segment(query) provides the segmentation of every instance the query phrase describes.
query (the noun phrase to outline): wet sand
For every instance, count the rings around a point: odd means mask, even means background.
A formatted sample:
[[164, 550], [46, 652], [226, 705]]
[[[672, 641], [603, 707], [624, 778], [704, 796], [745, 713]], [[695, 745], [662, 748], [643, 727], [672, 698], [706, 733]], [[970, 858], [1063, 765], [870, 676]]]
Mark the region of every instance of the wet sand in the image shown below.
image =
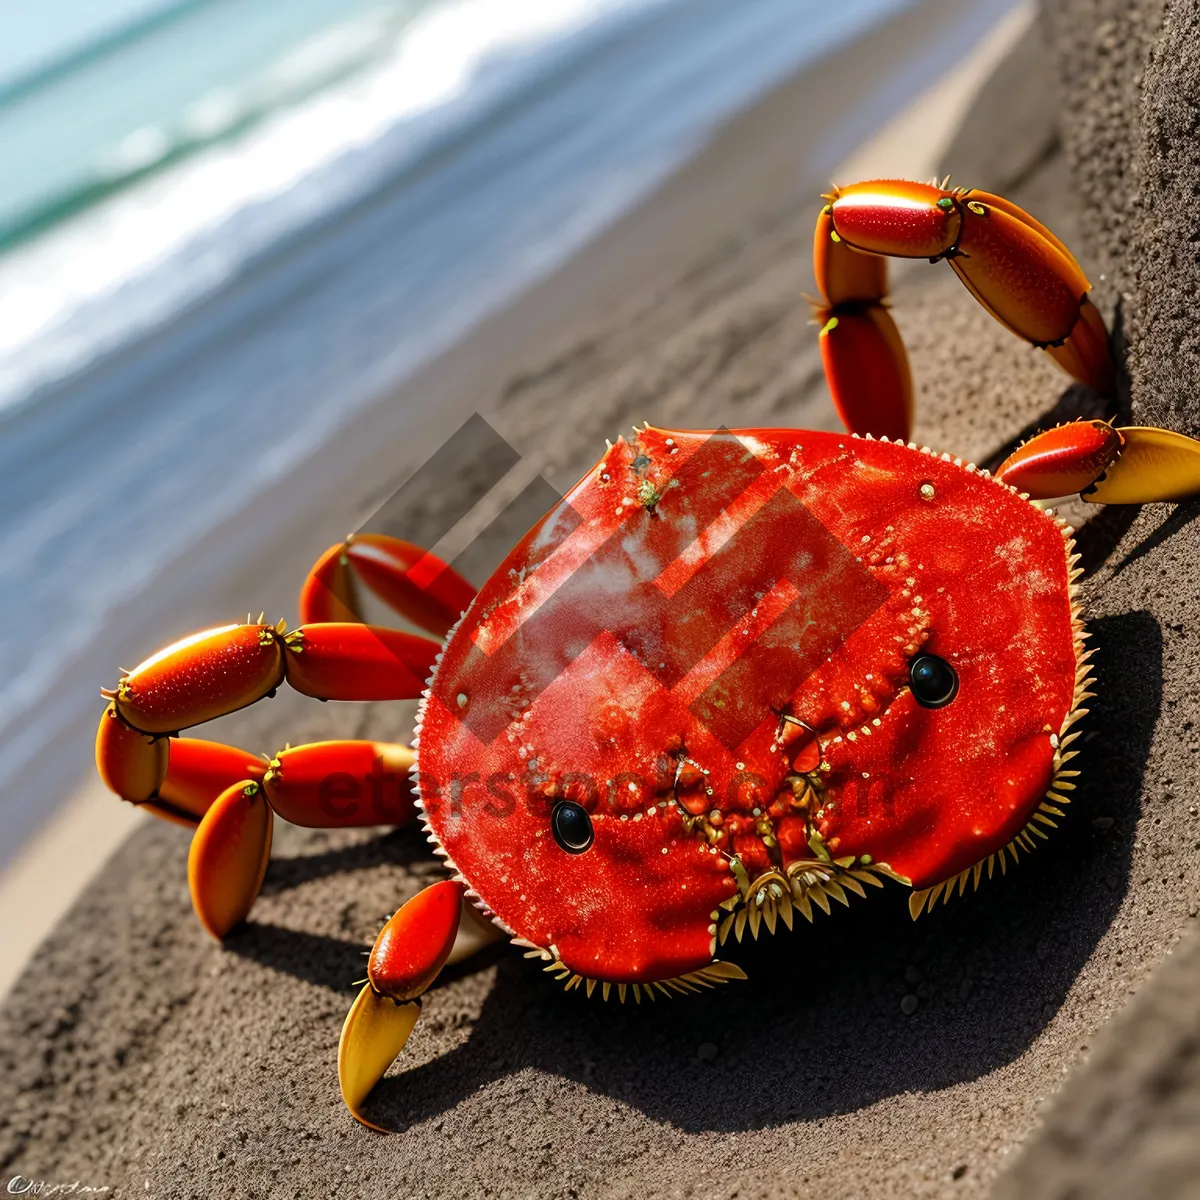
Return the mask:
[[[219, 947], [198, 933], [186, 898], [186, 834], [152, 822], [133, 833], [35, 956], [2, 1010], [0, 1162], [8, 1174], [109, 1186], [126, 1195], [311, 1194], [443, 1196], [982, 1196], [1030, 1136], [1105, 1022], [1148, 977], [1195, 915], [1200, 879], [1195, 817], [1197, 536], [1189, 506], [1096, 514], [1075, 509], [1101, 691], [1086, 725], [1083, 785], [1058, 837], [1005, 877], [912, 923], [899, 887], [739, 952], [751, 981], [703, 998], [635, 1009], [567, 995], [512, 951], [500, 950], [432, 992], [399, 1074], [379, 1087], [371, 1113], [404, 1133], [383, 1139], [351, 1123], [341, 1106], [334, 1065], [338, 1030], [381, 917], [438, 872], [414, 831], [326, 833], [281, 828], [263, 896], [246, 926]], [[732, 126], [655, 199], [419, 382], [430, 406], [452, 429], [465, 393], [521, 453], [522, 463], [451, 532], [483, 572], [522, 531], [489, 521], [538, 474], [563, 488], [593, 461], [604, 439], [642, 419], [666, 426], [790, 424], [833, 428], [802, 292], [809, 290], [814, 180], [799, 180], [784, 149], [854, 71], [922, 45], [930, 4], [841, 62], [786, 85]], [[987, 465], [1032, 425], [1097, 408], [1041, 355], [1022, 347], [971, 301], [948, 269], [915, 267], [897, 278], [895, 314], [911, 350], [919, 395], [918, 438]], [[935, 166], [964, 181], [1006, 192], [1099, 262], [1123, 262], [1119, 241], [1099, 238], [1094, 212], [1083, 213], [1052, 123], [1058, 109], [1045, 32], [1037, 28], [1006, 59]], [[318, 706], [283, 696], [221, 723], [224, 736], [259, 750], [323, 736], [400, 736], [412, 706]], [[354, 499], [277, 550], [254, 580], [264, 603], [287, 604], [303, 542], [321, 547], [403, 478], [402, 449], [371, 437]], [[445, 487], [411, 501], [411, 535], [420, 541], [456, 490]], [[1154, 385], [1135, 364], [1132, 395], [1141, 406]], [[1121, 297], [1102, 280], [1097, 295], [1107, 317]], [[1128, 293], [1142, 303], [1154, 281], [1132, 282]]]

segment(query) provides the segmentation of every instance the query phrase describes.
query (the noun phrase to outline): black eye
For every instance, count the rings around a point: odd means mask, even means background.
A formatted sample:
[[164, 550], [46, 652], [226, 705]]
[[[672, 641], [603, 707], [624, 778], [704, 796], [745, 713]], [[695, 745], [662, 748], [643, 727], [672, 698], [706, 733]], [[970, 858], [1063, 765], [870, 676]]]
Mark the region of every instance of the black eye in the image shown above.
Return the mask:
[[958, 678], [951, 665], [941, 658], [933, 655], [923, 655], [914, 660], [910, 668], [910, 684], [913, 695], [919, 704], [928, 708], [937, 708], [949, 704], [956, 696], [959, 685]]
[[551, 814], [552, 831], [559, 846], [568, 853], [575, 854], [584, 853], [592, 844], [594, 835], [589, 815], [581, 805], [572, 801], [562, 801], [555, 806]]

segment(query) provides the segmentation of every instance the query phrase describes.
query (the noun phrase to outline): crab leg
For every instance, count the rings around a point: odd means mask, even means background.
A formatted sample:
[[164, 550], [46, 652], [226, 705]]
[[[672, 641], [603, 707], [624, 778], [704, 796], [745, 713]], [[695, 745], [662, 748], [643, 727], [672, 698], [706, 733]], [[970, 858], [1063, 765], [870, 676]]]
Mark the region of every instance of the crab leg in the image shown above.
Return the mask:
[[[1091, 286], [1068, 248], [1047, 228], [1013, 202], [988, 192], [884, 179], [836, 189], [817, 219], [813, 263], [827, 308], [820, 309], [822, 356], [834, 401], [849, 430], [908, 440], [912, 396], [906, 354], [891, 319], [883, 308], [887, 275], [874, 256], [946, 258], [967, 288], [995, 318], [1019, 336], [1048, 352], [1069, 374], [1103, 393], [1111, 392], [1113, 379], [1106, 326], [1087, 296]], [[1138, 503], [1179, 500], [1200, 494], [1200, 442], [1177, 433], [1145, 427], [1116, 428], [1104, 421], [1080, 421], [1046, 431], [1023, 445], [998, 469], [998, 477], [1037, 500], [1077, 493], [1094, 503]]]
[[274, 692], [286, 675], [281, 631], [267, 624], [226, 625], [200, 632], [180, 640], [151, 656], [119, 680], [116, 691], [101, 691], [128, 725], [147, 734], [166, 734], [231, 713]]
[[823, 366], [835, 407], [847, 431], [906, 441], [910, 440], [913, 406], [911, 377], [906, 352], [892, 317], [880, 303], [821, 311], [824, 322], [818, 338]]
[[299, 597], [299, 613], [302, 624], [316, 623], [362, 621], [358, 589], [346, 553], [346, 542], [329, 547], [310, 569], [302, 585]]
[[304, 625], [283, 636], [286, 681], [298, 692], [325, 700], [379, 701], [416, 698], [421, 695], [439, 649], [438, 644], [427, 638], [377, 626], [356, 623], [338, 622]]
[[368, 961], [367, 980], [346, 1017], [339, 1042], [338, 1067], [342, 1096], [351, 1114], [368, 1127], [386, 1132], [363, 1116], [360, 1110], [366, 1097], [404, 1047], [420, 1013], [420, 996], [427, 990], [449, 958], [459, 926], [465, 886], [457, 881], [446, 880], [430, 885], [407, 902], [386, 924], [377, 938]]
[[[408, 748], [365, 742], [320, 743], [283, 752], [268, 764], [233, 748], [194, 739], [178, 739], [168, 748], [168, 734], [240, 709], [272, 693], [284, 679], [304, 694], [335, 700], [410, 699], [420, 695], [439, 648], [437, 643], [419, 636], [357, 623], [317, 623], [286, 633], [284, 624], [229, 625], [190, 636], [156, 653], [121, 678], [101, 721], [96, 744], [97, 768], [110, 789], [160, 815], [196, 827], [189, 862], [189, 881], [196, 910], [206, 928], [219, 938], [245, 917], [259, 889], [270, 846], [272, 810], [305, 825], [333, 826], [402, 823], [412, 818], [412, 805], [402, 781], [413, 760]], [[392, 783], [394, 795], [385, 803], [384, 784]]]
[[435, 555], [417, 545], [383, 534], [359, 533], [350, 536], [344, 543], [328, 548], [311, 570], [301, 590], [300, 611], [303, 622], [362, 621], [358, 584], [363, 584], [398, 613], [419, 627], [442, 638], [475, 596], [475, 590], [459, 573]]
[[1098, 420], [1067, 423], [1034, 436], [1009, 456], [996, 472], [998, 478], [1035, 499], [1050, 499], [1076, 492], [1092, 503], [1141, 503], [1182, 500], [1200, 494], [1200, 441], [1170, 431], [1149, 427], [1114, 427], [1107, 422]]
[[822, 327], [819, 338], [822, 360], [835, 408], [849, 432], [871, 433], [907, 441], [912, 428], [912, 383], [906, 352], [896, 326], [883, 304], [887, 291], [887, 262], [885, 257], [858, 251], [842, 240], [833, 229], [832, 205], [827, 205], [818, 216], [814, 238], [814, 264], [817, 281], [825, 303], [815, 314]]
[[415, 760], [413, 751], [403, 744], [368, 741], [327, 741], [287, 748], [271, 759], [262, 781], [268, 804], [278, 816], [298, 826], [322, 828], [409, 824], [416, 812], [407, 779]]
[[218, 796], [201, 821], [192, 840], [188, 861], [188, 878], [193, 907], [204, 928], [219, 941], [247, 916], [260, 889], [269, 859], [273, 827], [273, 816], [260, 784], [254, 780], [232, 785]]
[[826, 204], [818, 216], [814, 234], [813, 256], [816, 279], [827, 307], [833, 311], [847, 305], [879, 303], [887, 296], [888, 261], [881, 255], [861, 251], [850, 246], [834, 229], [833, 204]]
[[194, 829], [217, 796], [236, 782], [260, 778], [267, 768], [267, 761], [230, 746], [196, 739], [144, 734], [126, 723], [111, 702], [101, 718], [96, 738], [96, 763], [103, 783], [123, 799], [168, 820]]
[[[222, 791], [199, 822], [189, 853], [189, 888], [196, 913], [208, 932], [220, 940], [247, 916], [260, 890], [270, 850], [273, 813], [297, 825], [312, 827], [358, 827], [383, 824], [402, 825], [412, 820], [415, 809], [405, 780], [415, 758], [408, 746], [364, 741], [328, 741], [285, 749], [265, 764], [258, 760], [258, 776], [238, 781]], [[231, 753], [227, 747], [218, 747], [227, 757]]]
[[150, 734], [166, 734], [231, 713], [272, 694], [285, 679], [301, 692], [324, 699], [410, 699], [419, 697], [438, 651], [437, 643], [417, 635], [354, 623], [311, 624], [286, 634], [284, 625], [260, 624], [229, 625], [191, 635], [156, 653], [119, 680], [117, 690], [104, 693], [129, 727]]
[[[827, 325], [832, 315], [839, 323], [822, 340], [822, 352], [838, 408], [849, 419], [851, 431], [887, 435], [898, 423], [903, 392], [887, 387], [873, 403], [878, 381], [891, 375], [907, 378], [907, 363], [889, 320], [884, 327], [873, 312], [883, 298], [883, 276], [852, 260], [852, 252], [936, 261], [945, 257], [970, 291], [995, 318], [1026, 340], [1048, 351], [1069, 374], [1104, 393], [1112, 389], [1112, 370], [1104, 322], [1085, 296], [1091, 286], [1067, 248], [1047, 229], [1018, 206], [992, 193], [885, 179], [836, 189], [818, 217], [814, 261], [819, 286], [829, 306], [818, 315]], [[842, 317], [865, 308], [871, 311], [876, 333], [864, 330], [838, 353], [831, 335], [844, 325]], [[864, 415], [874, 402], [875, 416]]]
[[1062, 344], [1046, 346], [1046, 351], [1069, 375], [1086, 383], [1101, 394], [1107, 395], [1113, 392], [1113, 369], [1108, 350], [1108, 331], [1103, 319], [1093, 304], [1085, 296], [1080, 303], [1080, 319]]
[[165, 739], [155, 738], [139, 731], [127, 724], [117, 712], [115, 704], [110, 702], [101, 718], [96, 737], [95, 756], [98, 771], [105, 785], [124, 800], [140, 805], [156, 798], [168, 771], [168, 744]]
[[1074, 259], [1046, 236], [1042, 228], [1016, 206], [996, 207], [987, 192], [988, 204], [971, 192], [956, 200], [963, 220], [949, 262], [969, 290], [992, 315], [1014, 333], [1040, 347], [1058, 344], [1066, 340], [1079, 319], [1081, 302], [1091, 286]]
[[169, 816], [194, 829], [218, 795], [236, 783], [260, 780], [269, 766], [264, 758], [227, 744], [199, 739], [181, 737], [162, 740], [162, 744], [169, 746], [167, 775], [159, 788], [159, 804], [150, 803], [145, 806], [156, 815]]
[[285, 749], [268, 762], [240, 749], [201, 739], [150, 737], [128, 726], [111, 703], [102, 718], [97, 738], [97, 763], [104, 782], [120, 795], [158, 815], [196, 830], [189, 855], [189, 883], [193, 904], [202, 924], [214, 937], [222, 938], [247, 915], [261, 886], [270, 847], [273, 812], [296, 825], [326, 828], [408, 824], [415, 810], [406, 779], [415, 759], [412, 750], [405, 745], [366, 741], [329, 741]]

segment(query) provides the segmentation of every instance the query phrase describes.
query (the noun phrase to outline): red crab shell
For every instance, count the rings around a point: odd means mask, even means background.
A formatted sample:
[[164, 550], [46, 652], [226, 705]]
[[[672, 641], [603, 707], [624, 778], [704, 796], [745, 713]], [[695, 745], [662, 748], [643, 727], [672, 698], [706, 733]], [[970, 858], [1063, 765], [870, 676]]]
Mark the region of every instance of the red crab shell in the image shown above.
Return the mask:
[[[514, 549], [451, 634], [420, 716], [418, 784], [431, 835], [469, 887], [511, 933], [555, 954], [573, 973], [601, 980], [645, 982], [677, 976], [713, 961], [718, 906], [738, 894], [738, 882], [819, 854], [885, 866], [920, 889], [947, 879], [998, 851], [1024, 828], [1052, 782], [1058, 739], [1075, 701], [1078, 639], [1064, 525], [972, 466], [905, 445], [806, 431], [674, 432], [649, 429], [618, 445]], [[946, 708], [921, 708], [907, 687], [909, 664], [921, 652], [940, 655], [959, 673], [960, 691]], [[591, 814], [595, 841], [584, 853], [568, 853], [550, 832], [550, 812], [564, 797], [583, 804]]]

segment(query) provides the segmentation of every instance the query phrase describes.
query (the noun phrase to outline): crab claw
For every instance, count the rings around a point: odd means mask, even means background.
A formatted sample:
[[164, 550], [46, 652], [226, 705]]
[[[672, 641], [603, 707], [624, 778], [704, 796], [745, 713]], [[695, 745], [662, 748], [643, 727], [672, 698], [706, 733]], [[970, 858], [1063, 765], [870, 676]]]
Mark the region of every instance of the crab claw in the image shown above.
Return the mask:
[[1119, 456], [1092, 485], [1081, 490], [1082, 498], [1092, 503], [1115, 504], [1137, 504], [1161, 501], [1177, 501], [1200, 495], [1200, 441], [1175, 432], [1151, 427], [1120, 427], [1116, 431], [1122, 441]]
[[408, 901], [382, 928], [368, 959], [368, 979], [347, 1016], [340, 1037], [338, 1059], [339, 1078], [344, 1102], [353, 1116], [368, 1127], [383, 1131], [359, 1112], [364, 1100], [403, 1048], [420, 1014], [419, 997], [432, 983], [449, 958], [458, 931], [465, 887], [461, 882], [448, 880], [433, 884]]
[[1048, 499], [1079, 492], [1082, 498], [1092, 503], [1129, 504], [1182, 500], [1200, 494], [1200, 441], [1175, 432], [1149, 427], [1114, 427], [1104, 420], [1067, 423], [1035, 436], [1016, 450], [996, 471], [997, 478], [1036, 499]]
[[343, 1100], [351, 1114], [364, 1125], [379, 1132], [389, 1132], [386, 1128], [367, 1119], [360, 1111], [363, 1101], [402, 1050], [418, 1019], [421, 1009], [420, 1001], [398, 1002], [379, 994], [369, 981], [362, 987], [344, 1022], [338, 1048], [338, 1072]]
[[247, 916], [261, 887], [269, 858], [272, 838], [273, 818], [259, 782], [251, 780], [235, 784], [220, 794], [201, 820], [191, 843], [188, 862], [189, 887], [194, 908], [202, 924], [214, 938], [222, 939]]

